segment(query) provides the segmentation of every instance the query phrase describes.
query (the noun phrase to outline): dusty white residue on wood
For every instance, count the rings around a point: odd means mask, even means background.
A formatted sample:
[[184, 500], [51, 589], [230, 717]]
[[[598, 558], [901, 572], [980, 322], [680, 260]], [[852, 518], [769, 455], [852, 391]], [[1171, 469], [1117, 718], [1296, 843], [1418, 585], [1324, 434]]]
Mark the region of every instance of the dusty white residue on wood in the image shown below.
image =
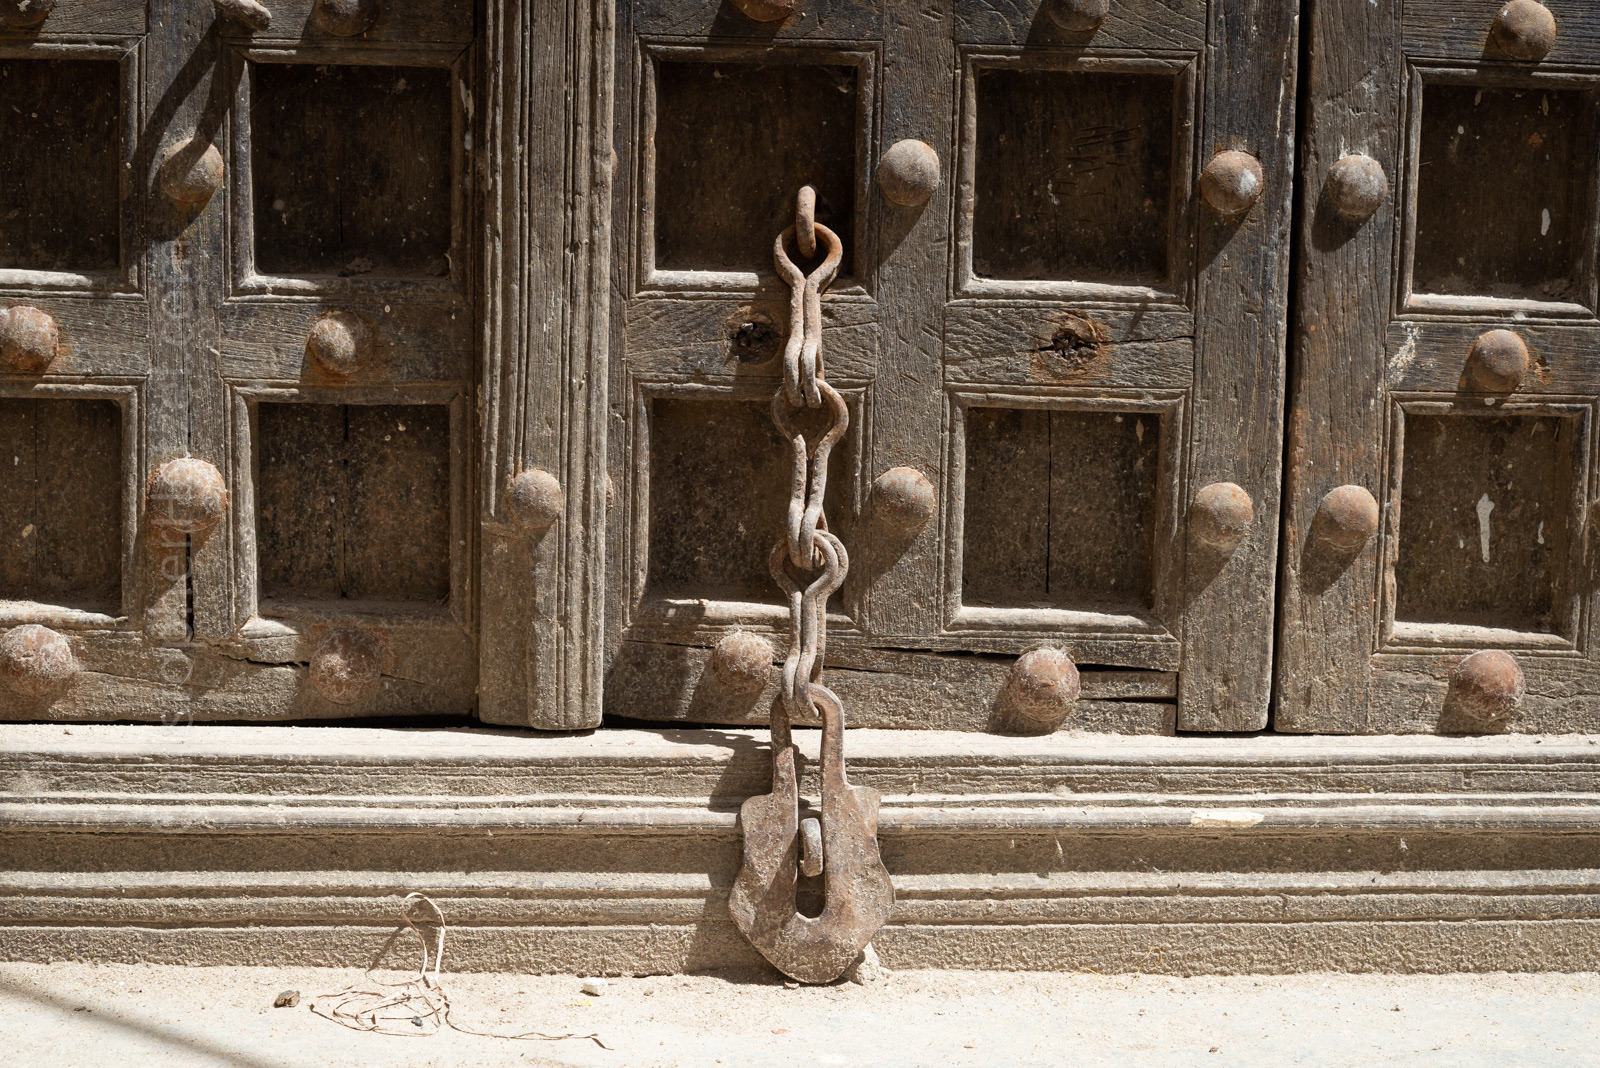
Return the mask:
[[1547, 236], [1552, 225], [1551, 214], [1548, 208], [1542, 209], [1541, 224], [1541, 236]]
[[1420, 324], [1408, 323], [1405, 326], [1405, 338], [1389, 362], [1389, 372], [1392, 377], [1398, 377], [1406, 372], [1417, 357], [1417, 341], [1420, 330]]
[[1478, 502], [1476, 507], [1479, 523], [1480, 546], [1482, 561], [1486, 564], [1490, 562], [1490, 514], [1495, 506], [1485, 493]]

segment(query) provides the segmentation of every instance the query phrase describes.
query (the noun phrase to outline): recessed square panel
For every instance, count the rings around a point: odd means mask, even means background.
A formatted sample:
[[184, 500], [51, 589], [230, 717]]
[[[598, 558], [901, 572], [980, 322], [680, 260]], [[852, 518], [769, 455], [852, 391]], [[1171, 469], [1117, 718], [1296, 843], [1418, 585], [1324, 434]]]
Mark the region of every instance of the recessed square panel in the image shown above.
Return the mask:
[[0, 58], [0, 269], [82, 272], [116, 269], [121, 259], [119, 238], [122, 68], [117, 60]]
[[450, 412], [444, 405], [361, 405], [262, 403], [257, 410], [256, 475], [258, 576], [262, 598], [291, 600], [442, 601], [450, 594]]
[[971, 267], [977, 277], [1005, 280], [1054, 280], [1155, 285], [1169, 279], [1176, 82], [1174, 74], [1007, 69], [979, 69], [976, 80], [976, 129]]
[[1121, 611], [1150, 609], [1154, 601], [1154, 550], [1159, 500], [1161, 417], [1153, 413], [971, 407], [965, 412], [966, 455], [962, 601], [965, 606]]
[[117, 613], [120, 604], [123, 531], [122, 410], [114, 401], [0, 398], [0, 600], [33, 601], [90, 611]]
[[1399, 542], [1395, 565], [1396, 622], [1472, 625], [1541, 633], [1563, 633], [1567, 623], [1563, 605], [1573, 541], [1570, 528], [1579, 423], [1575, 417], [1531, 415], [1482, 416], [1408, 413], [1405, 418]]
[[255, 269], [263, 274], [413, 277], [446, 277], [450, 271], [453, 188], [451, 71], [439, 68], [254, 64], [252, 71], [249, 145], [252, 176]]
[[1584, 281], [1586, 250], [1592, 242], [1592, 201], [1594, 196], [1597, 95], [1591, 91], [1428, 84], [1423, 86], [1412, 287], [1416, 293], [1587, 303]]
[[817, 190], [816, 219], [836, 231], [845, 243], [847, 273], [857, 243], [853, 223], [856, 208], [857, 148], [861, 88], [857, 66], [817, 64], [765, 64], [662, 60], [656, 65], [654, 151], [655, 155], [654, 260], [657, 270], [772, 272], [774, 239], [794, 221], [794, 196], [807, 183]]
[[[783, 595], [769, 572], [769, 555], [785, 529], [792, 474], [792, 451], [772, 422], [768, 400], [676, 398], [658, 397], [651, 402], [650, 429], [648, 594], [656, 596], [784, 604]], [[825, 510], [836, 533], [849, 516], [847, 446], [842, 444], [831, 453]], [[810, 435], [819, 423], [806, 412], [798, 420]]]

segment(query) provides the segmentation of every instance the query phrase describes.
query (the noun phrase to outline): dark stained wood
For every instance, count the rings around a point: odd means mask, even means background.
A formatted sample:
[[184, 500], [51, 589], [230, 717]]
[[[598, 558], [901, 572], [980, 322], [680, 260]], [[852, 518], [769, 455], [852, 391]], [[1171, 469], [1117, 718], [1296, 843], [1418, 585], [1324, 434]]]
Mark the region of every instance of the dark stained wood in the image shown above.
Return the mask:
[[846, 272], [860, 250], [853, 224], [855, 210], [859, 76], [857, 67], [810, 64], [694, 61], [662, 58], [655, 65], [655, 264], [657, 269], [694, 271], [771, 270], [773, 237], [793, 220], [792, 190], [809, 183], [817, 189], [817, 220], [838, 232], [847, 245]]
[[973, 223], [973, 271], [979, 276], [1000, 279], [1038, 279], [1157, 284], [1169, 279], [1168, 247], [1172, 215], [1173, 130], [1175, 85], [1172, 74], [1004, 69], [980, 70], [977, 77], [976, 201]]
[[99, 35], [136, 36], [147, 31], [147, 4], [125, 0], [58, 0], [45, 21], [33, 27], [0, 28], [0, 45], [10, 41], [50, 41], [68, 36]]
[[977, 408], [967, 411], [965, 548], [963, 567], [963, 605], [1075, 609], [1147, 609], [1152, 607], [1160, 434], [1159, 417], [1150, 414]]
[[[1486, 47], [1494, 16], [1504, 5], [1496, 0], [1407, 0], [1404, 6], [1404, 51], [1409, 56], [1474, 62], [1487, 60], [1497, 66], [1510, 67], [1514, 65]], [[1554, 46], [1541, 65], [1562, 66], [1578, 63], [1591, 65], [1600, 47], [1600, 12], [1587, 0], [1541, 0], [1556, 19], [1558, 32]]]
[[[769, 570], [769, 556], [787, 512], [791, 456], [771, 419], [769, 401], [758, 399], [659, 397], [651, 402], [649, 460], [650, 516], [647, 594], [654, 597], [696, 598], [779, 604], [785, 601]], [[849, 529], [854, 449], [845, 444], [832, 453], [826, 510], [836, 533]]]
[[261, 593], [265, 598], [294, 597], [334, 600], [342, 595], [341, 544], [349, 501], [345, 451], [346, 411], [341, 405], [265, 404], [256, 413], [254, 492], [256, 500], [256, 550]]
[[1590, 303], [1585, 235], [1590, 233], [1595, 193], [1596, 123], [1600, 116], [1600, 94], [1591, 91], [1432, 83], [1423, 82], [1412, 287], [1416, 293], [1469, 295]]
[[349, 504], [343, 540], [345, 595], [356, 599], [442, 601], [450, 594], [451, 443], [449, 409], [439, 405], [354, 405], [346, 408], [346, 464]]
[[254, 198], [255, 265], [259, 273], [291, 275], [310, 274], [440, 277], [448, 275], [451, 244], [452, 75], [447, 68], [254, 62], [251, 66], [251, 176]]
[[449, 595], [449, 410], [435, 405], [380, 405], [262, 404], [257, 413], [256, 475], [258, 564], [262, 597], [279, 600], [441, 601]]
[[475, 4], [470, 0], [392, 0], [380, 6], [378, 17], [367, 31], [354, 37], [342, 37], [326, 32], [313, 15], [318, 0], [273, 0], [268, 5], [272, 13], [272, 24], [266, 31], [250, 32], [232, 22], [221, 22], [221, 29], [230, 37], [246, 38], [253, 44], [267, 43], [310, 44], [347, 47], [351, 44], [407, 44], [419, 42], [468, 44], [473, 40], [475, 27]]
[[120, 264], [120, 186], [122, 83], [121, 63], [114, 59], [0, 57], [0, 174], [0, 269], [42, 271], [91, 272], [113, 270]]
[[1571, 520], [1573, 483], [1584, 462], [1579, 448], [1587, 443], [1576, 417], [1484, 413], [1480, 410], [1471, 414], [1410, 413], [1405, 416], [1394, 612], [1396, 622], [1451, 623], [1573, 636], [1574, 619], [1566, 601], [1572, 542]]
[[122, 424], [120, 408], [112, 401], [0, 398], [0, 600], [22, 600], [116, 615], [120, 608], [122, 555]]

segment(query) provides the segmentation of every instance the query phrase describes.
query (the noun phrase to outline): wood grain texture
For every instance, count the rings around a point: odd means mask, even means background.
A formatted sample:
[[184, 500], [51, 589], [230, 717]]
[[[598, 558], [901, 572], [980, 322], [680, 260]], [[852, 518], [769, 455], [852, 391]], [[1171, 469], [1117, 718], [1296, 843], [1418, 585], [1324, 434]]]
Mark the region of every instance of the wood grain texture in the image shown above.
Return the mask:
[[1049, 46], [1115, 50], [1199, 51], [1206, 46], [1206, 4], [1201, 0], [1126, 0], [1112, 4], [1105, 20], [1092, 32], [1065, 30], [1050, 16], [1053, 0], [984, 0], [957, 5], [956, 40], [964, 44]]
[[757, 41], [789, 41], [799, 39], [874, 39], [882, 34], [885, 4], [878, 0], [813, 0], [802, 5], [795, 15], [776, 23], [761, 23], [747, 18], [728, 0], [638, 0], [632, 7], [632, 22], [640, 33], [655, 36], [698, 38], [739, 38]]
[[1157, 388], [1170, 385], [1186, 385], [1192, 380], [1194, 363], [1193, 316], [1189, 312], [1165, 309], [1086, 308], [1081, 311], [1055, 304], [959, 303], [947, 305], [943, 319], [947, 352], [945, 380], [952, 384], [1057, 385], [1081, 388]]
[[[1477, 62], [1484, 60], [1508, 67], [1516, 66], [1486, 46], [1495, 15], [1504, 5], [1496, 0], [1406, 0], [1403, 17], [1403, 50], [1409, 56]], [[1593, 63], [1600, 46], [1600, 13], [1586, 0], [1541, 0], [1556, 19], [1558, 31], [1554, 46], [1541, 64], [1548, 67]]]
[[451, 191], [459, 178], [452, 174], [452, 78], [450, 70], [436, 67], [311, 65], [302, 63], [250, 63], [250, 158], [255, 269], [262, 274], [415, 277], [447, 277], [452, 246]]
[[1299, 47], [1298, 5], [1282, 0], [1227, 0], [1211, 5], [1207, 72], [1198, 95], [1203, 104], [1196, 164], [1202, 167], [1219, 151], [1243, 150], [1260, 160], [1264, 185], [1262, 196], [1242, 221], [1230, 221], [1195, 203], [1197, 279], [1197, 369], [1193, 397], [1194, 431], [1181, 511], [1186, 517], [1193, 495], [1209, 484], [1226, 481], [1242, 486], [1252, 499], [1255, 514], [1246, 540], [1223, 561], [1191, 539], [1187, 548], [1183, 594], [1185, 660], [1180, 682], [1180, 729], [1253, 730], [1265, 727], [1272, 684], [1272, 639], [1278, 542], [1291, 206], [1295, 156], [1295, 93]]
[[114, 401], [0, 398], [0, 600], [36, 602], [116, 615], [122, 602], [122, 413]]
[[1465, 295], [1594, 305], [1593, 280], [1587, 241], [1593, 223], [1600, 93], [1572, 88], [1491, 86], [1431, 82], [1423, 75], [1410, 290], [1415, 293]]
[[[560, 730], [598, 726], [601, 717], [603, 596], [606, 553], [606, 413], [610, 312], [613, 67], [613, 12], [611, 3], [571, 0], [551, 19], [522, 4], [491, 3], [486, 13], [483, 59], [484, 228], [485, 293], [478, 491], [483, 547], [477, 582], [483, 599], [478, 714], [486, 722]], [[504, 514], [506, 486], [517, 473], [534, 465], [555, 474], [565, 494], [565, 512], [552, 528], [537, 537], [515, 527]]]
[[[1208, 29], [1204, 4], [1141, 1], [1119, 6], [1094, 35], [1059, 32], [1047, 9], [1028, 3], [919, 5], [891, 0], [883, 4], [881, 46], [869, 31], [839, 20], [828, 48], [809, 52], [788, 42], [810, 30], [789, 26], [772, 34], [769, 62], [827, 64], [863, 45], [882, 49], [875, 131], [858, 167], [903, 138], [928, 143], [948, 174], [924, 207], [897, 207], [871, 188], [856, 291], [836, 292], [824, 300], [830, 375], [866, 384], [863, 482], [897, 465], [916, 468], [937, 488], [940, 521], [904, 539], [861, 529], [838, 639], [877, 649], [895, 646], [1016, 653], [1043, 640], [1066, 643], [1087, 663], [1185, 670], [1179, 685], [1198, 729], [1259, 729], [1267, 706], [1282, 408], [1283, 307], [1292, 144], [1296, 11], [1282, 0], [1222, 4]], [[615, 234], [618, 287], [630, 300], [613, 322], [613, 435], [609, 654], [614, 669], [628, 641], [703, 644], [741, 624], [771, 631], [781, 618], [724, 600], [687, 597], [641, 610], [650, 564], [642, 548], [667, 500], [636, 483], [650, 438], [640, 429], [655, 383], [726, 384], [772, 381], [762, 359], [740, 360], [754, 337], [769, 345], [787, 329], [784, 295], [762, 265], [782, 216], [757, 235], [734, 223], [695, 232], [731, 269], [698, 284], [690, 273], [650, 274], [662, 245], [661, 223]], [[1160, 508], [1117, 531], [989, 540], [987, 527], [961, 548], [965, 458], [954, 448], [952, 389], [988, 404], [1014, 392], [1037, 421], [1093, 400], [1096, 420], [1155, 408], [1172, 412], [1170, 434], [1157, 434]], [[621, 7], [618, 146], [629, 153], [613, 199], [618, 213], [664, 211], [663, 191], [649, 191], [667, 108], [653, 81], [657, 54], [678, 61], [711, 23], [698, 0], [646, 0]], [[961, 608], [958, 574], [963, 552], [984, 554], [1004, 569], [1038, 555], [1043, 571], [1103, 570], [1084, 553], [1085, 540], [1111, 548], [1155, 540], [1137, 596], [1143, 612]], [[1133, 488], [1093, 434], [1051, 471], [995, 470], [1007, 493], [971, 507], [999, 523], [1038, 510], [1109, 509]], [[1190, 560], [1193, 588], [1183, 591], [1185, 495], [1195, 477], [1248, 484], [1258, 512], [1250, 540], [1231, 561]], [[1208, 224], [1191, 206], [1195, 142], [1210, 151], [1243, 146], [1263, 156], [1269, 193], [1241, 225]], [[783, 176], [772, 189], [743, 179], [706, 190], [711, 203], [736, 196], [741, 213], [793, 195]], [[1002, 284], [951, 283], [952, 232]], [[743, 105], [718, 103], [710, 93], [699, 103], [709, 130]], [[676, 675], [671, 694], [644, 700], [687, 708], [689, 679]], [[685, 552], [723, 553], [705, 537], [688, 538]], [[742, 148], [729, 144], [727, 174], [742, 173]], [[730, 488], [750, 481], [726, 465]], [[1065, 230], [1032, 217], [1069, 218]], [[731, 21], [717, 35], [745, 37]], [[980, 96], [957, 101], [964, 84]]]
[[[656, 298], [630, 300], [625, 306], [628, 369], [644, 381], [699, 381], [760, 382], [771, 391], [781, 378], [781, 354], [788, 314], [788, 297], [768, 288], [750, 300], [701, 299], [679, 300]], [[876, 377], [880, 335], [878, 306], [863, 301], [827, 300], [822, 304], [822, 349], [829, 380], [839, 384], [864, 382]]]
[[[992, 708], [1013, 662], [1011, 658], [892, 651], [851, 644], [829, 649], [828, 682], [845, 703], [851, 728], [920, 729], [990, 731], [998, 728], [999, 718]], [[709, 650], [688, 646], [627, 642], [613, 662], [608, 677], [606, 715], [624, 719], [671, 720], [710, 724], [760, 724], [765, 722], [779, 682], [776, 666], [761, 690], [734, 695], [721, 690], [704, 672]], [[1082, 697], [1061, 730], [1127, 734], [1172, 734], [1174, 726], [1174, 674], [1159, 672], [1085, 672]], [[801, 718], [801, 725], [818, 725]]]
[[0, 28], [0, 45], [16, 42], [35, 42], [52, 43], [58, 39], [89, 35], [135, 36], [144, 34], [148, 27], [146, 3], [126, 0], [58, 0], [44, 22], [34, 27]]
[[117, 59], [50, 57], [0, 57], [0, 145], [0, 170], [7, 178], [0, 186], [0, 269], [86, 273], [113, 270], [120, 265], [122, 71]]
[[[1560, 28], [1556, 50], [1538, 67], [1508, 64], [1484, 48], [1496, 5], [1425, 0], [1405, 5], [1404, 55], [1419, 59], [1419, 72], [1409, 75], [1396, 48], [1391, 12], [1341, 0], [1317, 13], [1312, 34], [1297, 362], [1293, 396], [1276, 727], [1296, 731], [1473, 733], [1590, 730], [1600, 674], [1593, 661], [1593, 525], [1586, 513], [1593, 494], [1593, 281], [1589, 233], [1593, 226], [1595, 107], [1590, 88], [1560, 74], [1560, 64], [1591, 58], [1595, 17], [1590, 8], [1552, 2]], [[1395, 226], [1409, 206], [1395, 193], [1364, 225], [1337, 221], [1320, 183], [1339, 154], [1360, 151], [1381, 162], [1394, 190], [1415, 190], [1415, 239], [1392, 274]], [[1495, 725], [1466, 719], [1447, 701], [1450, 675], [1465, 656], [1484, 647], [1510, 650], [1526, 677], [1527, 693], [1509, 720]], [[1309, 535], [1317, 503], [1328, 489], [1346, 482], [1364, 486], [1383, 504], [1380, 531], [1343, 566], [1334, 566]], [[1529, 346], [1529, 372], [1509, 399], [1473, 392], [1466, 359], [1474, 338], [1494, 326], [1514, 329]], [[1434, 317], [1390, 318], [1397, 302]], [[1492, 157], [1497, 178], [1489, 180], [1482, 167]], [[1429, 57], [1460, 62], [1427, 68]]]
[[1375, 537], [1342, 570], [1324, 565], [1309, 534], [1317, 505], [1329, 489], [1358, 484], [1383, 499], [1385, 414], [1381, 384], [1383, 352], [1393, 294], [1392, 255], [1397, 214], [1392, 198], [1360, 225], [1345, 224], [1323, 195], [1331, 166], [1346, 153], [1360, 152], [1379, 162], [1394, 188], [1401, 188], [1405, 70], [1399, 46], [1398, 6], [1336, 0], [1313, 5], [1307, 25], [1306, 106], [1299, 165], [1304, 176], [1300, 205], [1298, 285], [1286, 479], [1283, 559], [1274, 727], [1287, 731], [1363, 730], [1372, 712], [1371, 650], [1375, 647], [1379, 544]]
[[[1494, 323], [1481, 321], [1429, 321], [1417, 319], [1395, 321], [1388, 326], [1384, 368], [1387, 387], [1394, 392], [1457, 394], [1468, 392], [1470, 385], [1467, 379], [1468, 355], [1474, 340]], [[1588, 394], [1600, 378], [1600, 354], [1592, 347], [1593, 327], [1532, 321], [1512, 324], [1529, 349], [1529, 370], [1517, 394], [1524, 396], [1570, 396]], [[1481, 406], [1485, 398], [1481, 394], [1472, 399]]]
[[973, 223], [973, 273], [983, 278], [1068, 280], [1123, 284], [1164, 284], [1171, 278], [1168, 258], [1173, 211], [1172, 182], [1176, 96], [1175, 74], [1001, 69], [983, 69], [976, 77], [975, 205]]
[[268, 30], [250, 33], [228, 20], [219, 20], [219, 27], [228, 37], [245, 38], [254, 43], [276, 43], [344, 47], [378, 44], [405, 44], [416, 42], [469, 44], [474, 38], [476, 5], [470, 0], [392, 0], [380, 7], [378, 17], [365, 32], [354, 37], [342, 37], [326, 32], [313, 16], [317, 0], [274, 0], [268, 5], [272, 13], [272, 23]]
[[469, 308], [455, 304], [403, 304], [356, 300], [346, 301], [318, 300], [293, 302], [232, 301], [218, 310], [224, 336], [222, 355], [225, 376], [231, 380], [306, 382], [324, 385], [339, 381], [318, 365], [307, 353], [307, 339], [318, 320], [331, 311], [349, 311], [361, 316], [373, 329], [372, 359], [362, 363], [355, 381], [361, 385], [464, 381], [472, 378], [475, 346], [474, 325]]

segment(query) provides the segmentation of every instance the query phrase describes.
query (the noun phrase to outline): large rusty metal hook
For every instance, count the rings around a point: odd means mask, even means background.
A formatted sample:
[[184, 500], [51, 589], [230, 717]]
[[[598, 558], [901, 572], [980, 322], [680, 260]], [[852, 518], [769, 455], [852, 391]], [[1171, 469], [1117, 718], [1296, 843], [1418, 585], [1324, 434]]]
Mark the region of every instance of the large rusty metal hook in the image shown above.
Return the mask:
[[796, 902], [800, 846], [798, 775], [788, 716], [781, 698], [773, 702], [772, 717], [773, 792], [746, 799], [739, 814], [744, 840], [744, 861], [730, 895], [729, 908], [740, 931], [779, 971], [808, 983], [830, 982], [844, 973], [887, 920], [893, 901], [893, 888], [877, 844], [877, 820], [881, 797], [877, 790], [848, 784], [843, 753], [844, 718], [841, 700], [825, 686], [813, 683], [807, 689], [823, 720], [821, 759], [822, 784], [821, 829], [825, 906], [817, 917], [800, 915]]

